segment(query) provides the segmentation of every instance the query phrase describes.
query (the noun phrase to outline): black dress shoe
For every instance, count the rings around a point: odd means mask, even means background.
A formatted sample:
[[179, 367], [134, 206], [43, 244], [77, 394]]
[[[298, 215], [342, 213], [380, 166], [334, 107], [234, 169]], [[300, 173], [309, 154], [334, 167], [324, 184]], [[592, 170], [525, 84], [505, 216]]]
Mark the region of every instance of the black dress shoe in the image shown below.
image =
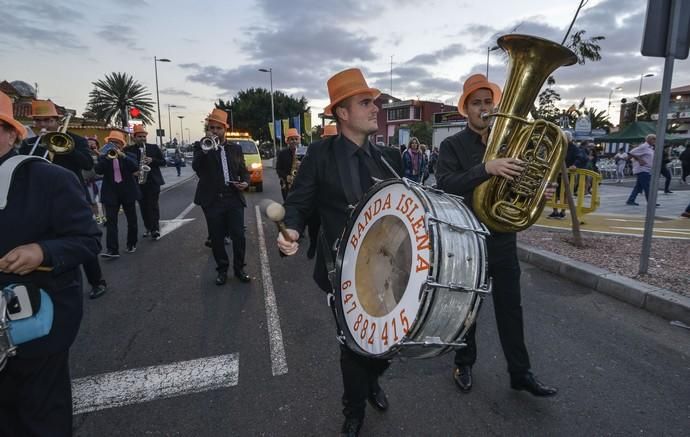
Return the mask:
[[472, 379], [472, 370], [471, 366], [466, 365], [462, 366], [456, 367], [453, 373], [453, 378], [455, 382], [458, 387], [463, 393], [467, 393], [471, 391], [473, 382]]
[[215, 281], [215, 284], [219, 286], [223, 285], [226, 283], [227, 279], [227, 273], [225, 272], [219, 272]]
[[556, 395], [558, 391], [555, 387], [549, 387], [538, 381], [530, 371], [521, 375], [511, 375], [511, 388], [515, 390], [522, 390], [527, 391], [533, 395], [539, 397], [548, 397]]
[[385, 394], [384, 390], [379, 387], [377, 391], [371, 391], [368, 396], [368, 400], [371, 405], [376, 409], [380, 411], [385, 411], [388, 409], [389, 405], [386, 394]]
[[342, 426], [341, 431], [341, 436], [353, 437], [357, 437], [362, 426], [362, 419], [356, 418], [346, 418]]
[[241, 270], [235, 270], [235, 276], [242, 282], [247, 283], [251, 281], [251, 280], [250, 276], [240, 269]]

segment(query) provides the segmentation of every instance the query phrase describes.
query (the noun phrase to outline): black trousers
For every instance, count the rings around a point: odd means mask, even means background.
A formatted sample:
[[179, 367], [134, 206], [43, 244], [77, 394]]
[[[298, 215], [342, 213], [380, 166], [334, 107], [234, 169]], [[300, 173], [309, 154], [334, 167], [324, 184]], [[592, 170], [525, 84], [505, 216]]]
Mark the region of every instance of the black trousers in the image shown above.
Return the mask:
[[142, 197], [139, 203], [140, 210], [144, 225], [146, 230], [150, 232], [159, 231], [159, 224], [160, 218], [159, 205], [160, 187], [156, 185], [151, 185], [147, 184], [141, 187]]
[[[516, 254], [511, 254], [494, 263], [489, 263], [488, 272], [493, 280], [493, 286], [492, 295], [498, 332], [501, 344], [508, 366], [508, 371], [512, 374], [522, 374], [530, 370], [530, 362], [524, 339], [523, 319], [521, 303], [520, 278], [521, 271]], [[476, 322], [469, 331], [465, 340], [467, 347], [456, 351], [455, 358], [455, 365], [460, 366], [467, 365], [472, 366], [476, 360], [477, 350], [475, 334]]]
[[213, 253], [217, 266], [216, 270], [219, 272], [227, 272], [229, 268], [229, 260], [224, 241], [225, 236], [228, 234], [232, 242], [233, 256], [233, 269], [236, 271], [242, 269], [245, 265], [244, 261], [245, 257], [246, 245], [244, 223], [244, 208], [236, 197], [230, 195], [230, 197], [219, 197], [209, 206], [203, 208], [203, 210], [207, 223]]
[[0, 435], [4, 437], [45, 436], [72, 436], [72, 398], [67, 349], [57, 354], [38, 358], [24, 358], [19, 355], [9, 359], [7, 366], [0, 374]]
[[665, 179], [664, 192], [667, 193], [670, 191], [670, 184], [672, 180], [672, 177], [670, 172], [666, 164], [663, 164], [661, 167], [660, 173]]
[[88, 283], [93, 287], [98, 285], [103, 280], [102, 276], [102, 272], [98, 258], [99, 257], [95, 257], [88, 261], [83, 264], [83, 269], [87, 279]]
[[318, 246], [318, 237], [321, 224], [321, 220], [319, 214], [315, 212], [306, 222], [309, 239], [309, 248], [314, 247], [314, 251]]
[[106, 241], [106, 246], [109, 251], [119, 252], [118, 223], [118, 215], [121, 204], [127, 220], [127, 246], [131, 246], [136, 245], [138, 238], [138, 228], [135, 201], [127, 203], [109, 204], [104, 205], [106, 212], [106, 228], [107, 232]]
[[341, 350], [340, 361], [344, 390], [342, 401], [344, 407], [343, 413], [346, 417], [350, 417], [362, 419], [365, 414], [366, 401], [369, 393], [379, 391], [379, 386], [378, 379], [390, 365], [390, 361], [387, 360], [365, 357], [355, 353], [345, 346], [341, 345]]

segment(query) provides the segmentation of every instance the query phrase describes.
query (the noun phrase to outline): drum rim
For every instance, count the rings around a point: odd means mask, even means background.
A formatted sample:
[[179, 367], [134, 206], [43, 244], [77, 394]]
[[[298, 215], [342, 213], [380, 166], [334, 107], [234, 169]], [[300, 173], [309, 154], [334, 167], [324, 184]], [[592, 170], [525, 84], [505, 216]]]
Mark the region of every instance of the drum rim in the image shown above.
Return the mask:
[[[426, 195], [420, 195], [419, 191], [425, 192], [424, 187], [413, 181], [398, 179], [391, 179], [377, 183], [371, 187], [358, 203], [357, 207], [351, 211], [343, 231], [339, 239], [334, 266], [336, 270], [337, 289], [334, 290], [334, 306], [336, 317], [336, 322], [342, 334], [346, 339], [345, 344], [350, 350], [363, 356], [374, 358], [388, 358], [398, 354], [402, 345], [410, 338], [410, 334], [416, 330], [411, 329], [401, 337], [400, 341], [383, 353], [375, 354], [361, 348], [350, 331], [340, 303], [342, 299], [342, 290], [340, 285], [342, 281], [342, 267], [346, 245], [340, 243], [346, 241], [349, 233], [364, 207], [375, 194], [389, 185], [398, 184], [403, 184], [413, 191], [423, 204], [427, 212], [431, 211], [429, 199]], [[436, 258], [435, 246], [437, 235], [435, 232], [429, 234], [432, 249], [430, 253], [430, 276], [436, 277], [437, 273], [433, 263]], [[420, 304], [414, 319], [415, 323], [411, 327], [416, 327], [420, 325], [417, 321], [421, 311], [425, 310], [424, 318], [432, 304], [427, 304], [428, 293], [420, 297]], [[420, 296], [425, 288], [424, 284], [418, 292]]]

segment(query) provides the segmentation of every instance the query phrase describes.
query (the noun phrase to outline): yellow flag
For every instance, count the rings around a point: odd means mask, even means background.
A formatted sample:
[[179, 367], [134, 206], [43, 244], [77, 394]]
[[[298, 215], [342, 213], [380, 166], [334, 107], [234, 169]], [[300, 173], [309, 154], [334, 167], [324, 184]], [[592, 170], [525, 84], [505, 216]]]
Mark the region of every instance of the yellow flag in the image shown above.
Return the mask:
[[310, 111], [306, 111], [303, 116], [304, 120], [304, 125], [303, 130], [311, 135], [312, 126], [311, 119], [311, 115]]
[[268, 125], [271, 139], [272, 141], [275, 137], [274, 131], [274, 127], [272, 122], [269, 122]]
[[282, 125], [283, 137], [285, 137], [285, 135], [287, 132], [289, 128], [289, 119], [283, 119], [282, 121]]

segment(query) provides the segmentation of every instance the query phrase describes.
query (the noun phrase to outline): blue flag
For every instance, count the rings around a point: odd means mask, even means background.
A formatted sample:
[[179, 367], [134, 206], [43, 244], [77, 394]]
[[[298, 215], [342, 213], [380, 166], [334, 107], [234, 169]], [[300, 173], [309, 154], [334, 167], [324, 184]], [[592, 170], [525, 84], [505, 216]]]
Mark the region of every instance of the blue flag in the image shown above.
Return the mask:
[[301, 137], [301, 130], [300, 119], [300, 115], [293, 117], [293, 127], [297, 129], [297, 130]]
[[280, 120], [276, 120], [275, 123], [275, 137], [277, 138], [281, 138], [282, 140], [282, 135], [281, 122]]

